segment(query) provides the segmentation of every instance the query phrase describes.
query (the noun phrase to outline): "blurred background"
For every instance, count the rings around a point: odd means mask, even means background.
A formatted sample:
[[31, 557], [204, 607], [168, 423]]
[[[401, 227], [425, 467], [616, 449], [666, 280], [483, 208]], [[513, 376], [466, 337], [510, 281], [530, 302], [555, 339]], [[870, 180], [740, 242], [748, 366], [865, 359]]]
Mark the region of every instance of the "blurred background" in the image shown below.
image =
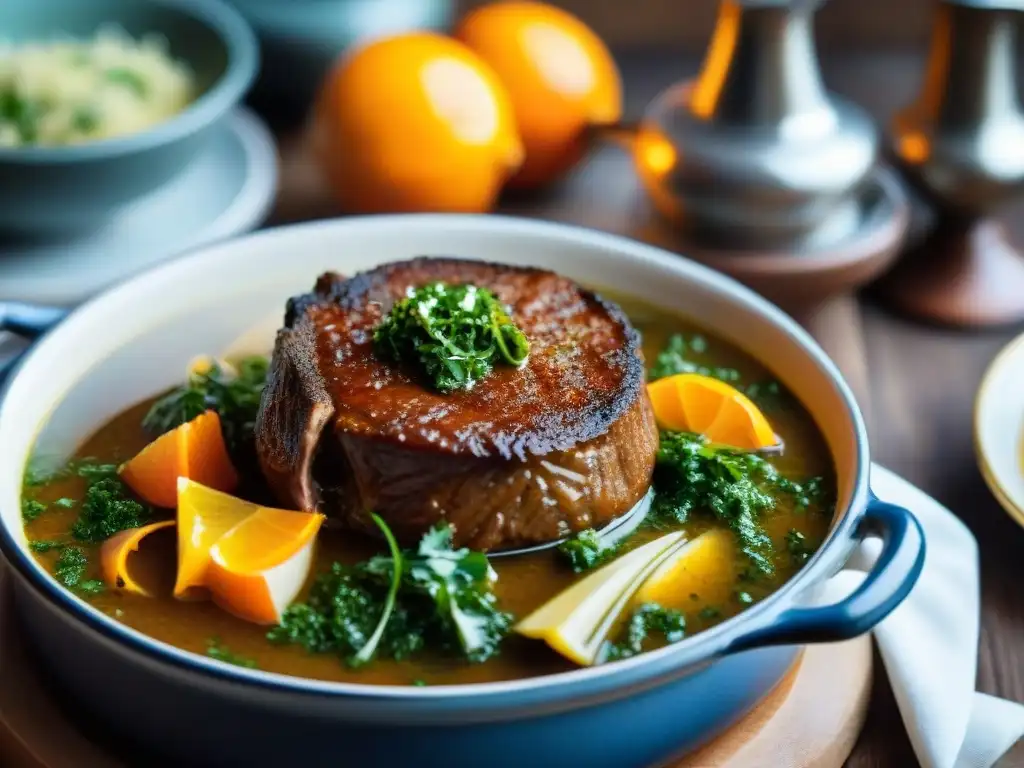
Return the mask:
[[[717, 4], [714, 0], [555, 0], [553, 4], [580, 16], [612, 47], [625, 50], [651, 48], [674, 49], [698, 55], [703, 53], [713, 27]], [[928, 0], [831, 0], [817, 12], [816, 25], [820, 52], [825, 57], [833, 47], [846, 49], [887, 48], [926, 45], [929, 33], [933, 4]], [[486, 4], [485, 0], [456, 0], [456, 8], [460, 11]]]

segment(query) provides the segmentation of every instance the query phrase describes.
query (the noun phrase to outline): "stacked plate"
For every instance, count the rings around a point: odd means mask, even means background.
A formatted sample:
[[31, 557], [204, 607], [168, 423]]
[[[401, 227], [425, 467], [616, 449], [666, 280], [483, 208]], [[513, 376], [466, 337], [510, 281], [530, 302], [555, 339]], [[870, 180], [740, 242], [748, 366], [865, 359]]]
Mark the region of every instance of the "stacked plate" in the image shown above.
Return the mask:
[[1018, 523], [1024, 526], [1024, 383], [1024, 334], [1005, 347], [991, 364], [983, 379], [976, 398], [974, 420], [975, 449], [980, 470], [988, 486], [1001, 505]]
[[277, 185], [277, 156], [273, 138], [260, 120], [242, 108], [225, 120], [225, 124], [187, 168], [164, 186], [131, 204], [100, 229], [71, 239], [0, 241], [0, 300], [12, 300], [68, 306], [77, 304], [109, 285], [162, 260], [208, 243], [244, 232], [259, 225], [271, 209]]

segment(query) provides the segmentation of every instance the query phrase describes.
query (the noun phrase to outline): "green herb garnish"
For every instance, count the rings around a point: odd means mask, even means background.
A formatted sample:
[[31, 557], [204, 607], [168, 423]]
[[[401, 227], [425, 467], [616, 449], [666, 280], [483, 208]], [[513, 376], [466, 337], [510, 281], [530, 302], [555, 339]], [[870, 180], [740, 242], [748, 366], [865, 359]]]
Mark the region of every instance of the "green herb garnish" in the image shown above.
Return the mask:
[[74, 507], [76, 503], [73, 499], [67, 497], [63, 497], [58, 499], [53, 502], [53, 506], [58, 508], [65, 509], [69, 509]]
[[808, 543], [805, 535], [797, 529], [792, 529], [787, 532], [785, 539], [787, 551], [789, 552], [792, 562], [797, 565], [801, 565], [807, 561], [813, 552], [813, 550]]
[[140, 98], [145, 98], [148, 92], [148, 86], [144, 78], [138, 73], [130, 69], [122, 67], [108, 69], [104, 74], [105, 79], [111, 83], [123, 86], [130, 90]]
[[77, 520], [72, 524], [71, 533], [76, 540], [99, 544], [120, 531], [141, 526], [153, 520], [153, 511], [150, 507], [135, 500], [124, 483], [117, 476], [115, 464], [98, 465], [80, 465], [77, 470], [78, 474], [86, 479], [87, 485]]
[[378, 515], [370, 513], [373, 521], [380, 529], [384, 535], [388, 545], [391, 557], [391, 570], [390, 583], [384, 605], [376, 627], [364, 646], [358, 650], [351, 660], [352, 664], [356, 666], [364, 664], [373, 658], [395, 607], [404, 569], [402, 553], [390, 529]]
[[97, 594], [103, 592], [106, 588], [105, 584], [100, 580], [96, 579], [91, 579], [79, 582], [77, 590], [81, 593], [88, 594]]
[[87, 557], [81, 547], [70, 545], [63, 548], [54, 566], [54, 575], [57, 580], [69, 589], [89, 594], [95, 594], [104, 590], [104, 586], [101, 581], [93, 579], [83, 580], [88, 563]]
[[207, 410], [214, 410], [218, 413], [227, 446], [234, 452], [242, 444], [251, 441], [262, 394], [266, 382], [269, 366], [268, 360], [261, 356], [250, 356], [239, 361], [236, 367], [237, 374], [228, 373], [215, 363], [208, 371], [192, 373], [186, 383], [158, 400], [143, 418], [143, 428], [152, 435], [162, 434], [196, 418]]
[[58, 549], [62, 549], [67, 546], [67, 542], [56, 540], [31, 540], [28, 544], [30, 549], [34, 552], [39, 553], [43, 553]]
[[99, 119], [95, 111], [86, 107], [80, 107], [74, 111], [70, 120], [72, 129], [77, 132], [87, 134], [94, 132], [99, 125]]
[[557, 548], [558, 553], [566, 560], [575, 573], [580, 573], [605, 563], [614, 558], [618, 551], [618, 546], [606, 544], [594, 529], [586, 529], [575, 536], [561, 543]]
[[[742, 553], [749, 559], [753, 571], [764, 576], [774, 574], [772, 541], [762, 526], [763, 515], [776, 508], [777, 497], [787, 496], [795, 506], [812, 502], [806, 486], [787, 479], [769, 462], [757, 454], [711, 445], [700, 435], [662, 431], [654, 477], [656, 494], [650, 517], [653, 522], [684, 523], [692, 512], [707, 510], [732, 530]], [[821, 495], [825, 483], [817, 479], [813, 484], [815, 495]]]
[[[271, 642], [299, 644], [312, 652], [334, 652], [356, 667], [374, 658], [405, 658], [424, 648], [451, 653], [479, 663], [496, 654], [500, 643], [510, 629], [512, 617], [498, 610], [492, 586], [496, 577], [484, 553], [464, 549], [452, 550], [450, 527], [441, 526], [425, 534], [416, 550], [402, 551], [389, 539], [391, 553], [351, 566], [334, 563], [330, 571], [316, 578], [306, 602], [292, 605], [286, 611], [280, 625], [267, 633]], [[388, 527], [378, 518], [376, 523], [386, 532]]]
[[210, 638], [207, 642], [207, 646], [206, 655], [211, 658], [241, 667], [253, 669], [257, 668], [257, 663], [252, 659], [233, 653], [228, 647], [224, 645], [216, 638]]
[[40, 101], [30, 99], [19, 94], [13, 86], [0, 87], [0, 125], [7, 124], [13, 126], [21, 142], [27, 144], [36, 141], [39, 121], [47, 109], [46, 105]]
[[705, 606], [698, 614], [701, 619], [707, 621], [713, 621], [722, 617], [722, 611], [718, 608], [714, 606]]
[[22, 518], [24, 522], [30, 522], [38, 518], [47, 509], [47, 505], [40, 501], [34, 499], [24, 498], [21, 505]]
[[650, 645], [652, 640], [659, 635], [664, 644], [671, 644], [681, 641], [686, 635], [686, 625], [685, 616], [677, 610], [664, 608], [654, 603], [645, 603], [634, 610], [625, 627], [622, 638], [618, 642], [608, 643], [606, 655], [607, 660], [622, 659], [637, 655]]
[[720, 380], [736, 387], [762, 407], [776, 407], [784, 392], [778, 383], [770, 380], [753, 382], [745, 385], [741, 382], [742, 376], [737, 369], [719, 366], [708, 366], [694, 359], [703, 356], [707, 349], [707, 341], [701, 336], [693, 336], [688, 340], [681, 334], [672, 334], [648, 371], [648, 380], [652, 381], [673, 375], [685, 373], [697, 374]]
[[526, 336], [513, 322], [497, 298], [489, 290], [471, 285], [453, 285], [438, 282], [409, 290], [407, 297], [397, 302], [374, 331], [374, 341], [377, 353], [386, 358], [411, 365], [419, 369], [436, 389], [442, 392], [469, 389], [491, 371], [496, 361], [517, 367], [525, 363], [530, 351], [530, 344]]

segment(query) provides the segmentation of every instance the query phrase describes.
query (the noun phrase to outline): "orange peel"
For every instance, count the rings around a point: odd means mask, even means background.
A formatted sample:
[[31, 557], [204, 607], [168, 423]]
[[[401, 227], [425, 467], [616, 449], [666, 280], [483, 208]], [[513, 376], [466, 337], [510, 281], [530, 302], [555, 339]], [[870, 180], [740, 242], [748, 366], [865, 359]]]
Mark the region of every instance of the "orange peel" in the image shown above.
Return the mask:
[[151, 534], [176, 525], [174, 520], [166, 520], [131, 529], [123, 530], [106, 540], [101, 547], [100, 560], [102, 578], [109, 588], [122, 592], [135, 594], [146, 597], [152, 597], [151, 593], [137, 582], [129, 573], [128, 562], [130, 555], [138, 550], [142, 541]]

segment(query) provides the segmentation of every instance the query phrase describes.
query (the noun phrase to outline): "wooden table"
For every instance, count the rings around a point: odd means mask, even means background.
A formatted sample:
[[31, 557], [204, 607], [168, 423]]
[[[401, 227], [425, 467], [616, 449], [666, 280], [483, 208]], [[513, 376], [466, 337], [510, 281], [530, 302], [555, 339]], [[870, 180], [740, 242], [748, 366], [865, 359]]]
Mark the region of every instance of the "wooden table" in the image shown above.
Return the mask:
[[[1024, 576], [1024, 533], [1006, 516], [986, 490], [973, 458], [971, 425], [973, 398], [982, 373], [998, 349], [1014, 335], [1014, 329], [984, 334], [971, 334], [920, 326], [903, 321], [861, 299], [844, 308], [828, 343], [843, 353], [866, 359], [864, 371], [850, 370], [861, 398], [869, 400], [873, 458], [907, 478], [959, 514], [978, 538], [982, 559], [982, 620], [978, 677], [978, 690], [1024, 702], [1024, 603], [1017, 595], [1018, 579]], [[650, 210], [632, 174], [629, 157], [613, 145], [597, 149], [584, 166], [556, 188], [540, 196], [503, 201], [501, 212], [569, 222], [642, 238], [642, 224]], [[867, 107], [881, 122], [916, 93], [921, 58], [906, 52], [827, 56], [822, 64], [829, 87]], [[878, 675], [868, 722], [848, 764], [850, 768], [906, 768], [917, 764], [886, 679]], [[335, 214], [330, 201], [318, 183], [315, 168], [303, 160], [296, 137], [285, 132], [282, 142], [283, 174], [282, 197], [274, 216], [277, 223]], [[697, 60], [667, 55], [627, 54], [620, 56], [626, 86], [628, 118], [638, 118], [645, 104], [664, 86], [697, 72]], [[1001, 766], [1024, 766], [1024, 743], [1003, 759]]]

